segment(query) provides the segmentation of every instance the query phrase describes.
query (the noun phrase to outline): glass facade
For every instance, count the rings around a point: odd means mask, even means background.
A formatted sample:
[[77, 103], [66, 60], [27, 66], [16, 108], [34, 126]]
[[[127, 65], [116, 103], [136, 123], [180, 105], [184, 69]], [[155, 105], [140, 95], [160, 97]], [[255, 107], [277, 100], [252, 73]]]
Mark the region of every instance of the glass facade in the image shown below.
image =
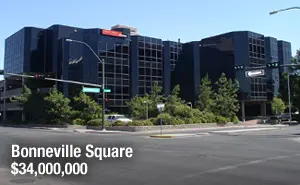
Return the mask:
[[[291, 50], [291, 44], [290, 42], [282, 41], [278, 41], [278, 53], [279, 63], [282, 64], [291, 64], [292, 53]], [[288, 72], [288, 68], [280, 68], [280, 73]]]
[[[157, 81], [159, 86], [163, 86], [163, 43], [161, 39], [151, 38], [152, 37], [136, 36], [132, 36], [131, 39], [136, 41], [132, 43], [133, 51], [136, 51], [137, 51], [136, 55], [131, 56], [132, 64], [137, 66], [132, 68], [137, 69], [136, 73], [139, 78], [132, 79], [138, 82], [136, 86], [132, 86], [132, 88], [137, 89], [137, 95], [144, 95], [151, 92], [152, 87]], [[133, 48], [137, 48], [136, 50]]]
[[[279, 90], [279, 69], [267, 69], [267, 89], [268, 93], [273, 93], [267, 96], [270, 97], [267, 99], [272, 99], [273, 96], [278, 96]], [[273, 62], [271, 63], [278, 62], [278, 50], [277, 39], [275, 38], [269, 37], [265, 37], [265, 48], [266, 62], [268, 63]]]
[[[105, 98], [109, 99], [107, 106], [111, 111], [126, 112], [126, 102], [133, 96], [149, 94], [155, 82], [162, 86], [166, 97], [175, 85], [179, 84], [181, 88], [181, 96], [187, 101], [195, 103], [199, 90], [201, 78], [208, 74], [212, 81], [216, 81], [223, 72], [230, 78], [239, 80], [240, 86], [240, 94], [244, 94], [241, 99], [249, 101], [267, 101], [270, 92], [275, 95], [279, 87], [279, 76], [278, 71], [267, 72], [267, 76], [246, 79], [244, 71], [234, 71], [234, 65], [241, 65], [253, 67], [265, 66], [268, 61], [290, 64], [291, 54], [291, 43], [283, 41], [278, 41], [274, 38], [264, 36], [256, 33], [245, 31], [227, 33], [192, 42], [184, 43], [169, 41], [139, 35], [136, 29], [119, 26], [112, 30], [96, 29], [84, 29], [60, 25], [54, 25], [45, 29], [26, 27], [17, 32], [5, 40], [4, 70], [8, 72], [19, 73], [27, 72], [48, 73], [55, 73], [56, 78], [67, 79], [92, 83], [102, 84], [102, 65], [85, 45], [64, 41], [69, 38], [87, 43], [105, 63], [105, 88], [112, 91], [105, 96], [93, 94], [100, 104]], [[57, 87], [67, 95], [72, 96], [82, 90], [82, 86], [63, 83], [56, 83]]]
[[180, 85], [180, 94], [183, 99], [194, 104], [197, 98], [200, 89], [199, 88], [201, 76], [200, 71], [201, 67], [200, 66], [200, 49], [199, 45], [200, 45], [199, 41], [193, 41], [195, 42], [191, 42], [182, 44], [182, 50], [180, 55], [179, 56], [179, 60], [176, 62], [176, 66], [174, 71], [172, 71], [171, 76], [171, 84], [172, 88], [176, 85]]
[[169, 42], [169, 46], [170, 60], [170, 70], [173, 71], [175, 70], [176, 62], [178, 61], [180, 53], [181, 53], [182, 49], [182, 44], [180, 42], [166, 41]]
[[31, 72], [35, 61], [39, 60], [39, 57], [37, 49], [38, 45], [38, 36], [39, 32], [43, 29], [31, 27], [25, 27], [19, 31], [9, 37], [5, 40], [5, 48], [4, 65], [4, 69], [6, 72], [17, 73]]
[[24, 55], [25, 47], [25, 28], [24, 28], [22, 29], [11, 36], [5, 40], [5, 48], [4, 65], [4, 69], [6, 72], [17, 73], [23, 73], [24, 71], [24, 63], [28, 61], [25, 61], [25, 53]]
[[163, 44], [163, 68], [164, 72], [163, 83], [163, 89], [166, 96], [168, 96], [171, 90], [171, 73], [174, 72], [176, 65], [179, 59], [179, 55], [181, 54], [182, 49], [182, 45], [180, 42], [180, 40], [177, 41], [179, 42], [168, 41], [164, 41]]
[[[98, 42], [98, 54], [105, 62], [105, 79], [106, 89], [111, 89], [111, 93], [106, 93], [106, 98], [108, 98], [109, 102], [107, 105], [109, 109], [115, 110], [121, 112], [125, 111], [127, 106], [126, 105], [126, 101], [128, 101], [130, 97], [130, 40], [127, 38], [114, 37], [106, 36], [101, 36]], [[102, 84], [102, 66], [100, 62], [98, 65], [98, 73], [99, 83]], [[98, 98], [102, 100], [102, 94]]]
[[[264, 36], [263, 35], [251, 32], [248, 32], [248, 36], [249, 54], [249, 65], [250, 67], [254, 67], [265, 66], [266, 65]], [[260, 77], [258, 77], [250, 78], [251, 90], [250, 99], [257, 100], [267, 100], [267, 78], [264, 76]]]

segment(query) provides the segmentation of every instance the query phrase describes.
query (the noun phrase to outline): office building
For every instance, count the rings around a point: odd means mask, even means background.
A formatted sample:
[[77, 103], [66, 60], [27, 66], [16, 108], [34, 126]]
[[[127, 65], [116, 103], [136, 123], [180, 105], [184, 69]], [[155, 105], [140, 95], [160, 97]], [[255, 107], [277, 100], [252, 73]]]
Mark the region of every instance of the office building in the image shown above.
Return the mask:
[[[114, 111], [123, 112], [123, 108], [126, 107], [126, 102], [130, 97], [130, 52], [130, 42], [129, 37], [121, 32], [102, 29], [86, 29], [76, 32], [69, 36], [70, 39], [82, 41], [86, 43], [95, 51], [96, 51], [101, 59], [105, 64], [105, 88], [111, 90], [111, 92], [106, 94], [105, 99], [109, 100], [107, 106]], [[102, 65], [89, 48], [84, 45], [73, 42], [68, 43], [69, 48], [64, 51], [68, 55], [69, 60], [63, 62], [69, 63], [68, 79], [87, 82], [90, 83], [102, 84]], [[81, 91], [81, 86], [69, 84], [69, 96], [71, 97]], [[98, 102], [100, 103], [103, 101], [102, 94], [98, 94]]]
[[170, 94], [171, 88], [171, 80], [172, 73], [175, 69], [177, 62], [182, 51], [182, 44], [180, 43], [180, 39], [178, 39], [178, 42], [170, 41], [164, 41], [163, 44], [163, 71], [164, 69], [163, 75], [164, 73], [163, 80], [163, 89], [166, 96], [167, 96]]
[[37, 40], [39, 32], [43, 29], [32, 27], [25, 27], [9, 37], [5, 40], [5, 46], [4, 63], [5, 71], [7, 72], [16, 73], [20, 73], [18, 74], [30, 72], [34, 69], [34, 64], [38, 62], [38, 55], [36, 54], [38, 45]]
[[[274, 63], [279, 62], [278, 57], [279, 54], [278, 49], [278, 43], [276, 38], [270, 37], [265, 37], [265, 48], [266, 62], [269, 63]], [[281, 69], [266, 69], [266, 75], [268, 84], [267, 85], [271, 87], [268, 88], [271, 97], [278, 96], [279, 92], [279, 87], [280, 79], [279, 70]]]
[[[193, 42], [184, 44], [182, 54], [174, 72], [175, 80], [173, 84], [178, 84], [182, 86], [182, 97], [191, 102], [195, 102], [200, 91], [199, 86], [201, 80], [207, 73], [210, 79], [214, 82], [219, 78], [222, 73], [225, 73], [228, 78], [237, 79], [239, 83], [240, 87], [239, 97], [241, 101], [241, 114], [245, 114], [245, 107], [249, 116], [260, 114], [266, 115], [266, 104], [268, 100], [267, 95], [267, 81], [266, 77], [247, 78], [244, 71], [235, 71], [233, 66], [242, 65], [251, 67], [266, 66], [264, 35], [246, 31], [240, 31], [238, 32], [232, 32], [219, 35], [203, 39], [199, 42]], [[184, 75], [184, 79], [180, 78]]]
[[[143, 36], [139, 34], [136, 28], [122, 25], [113, 26], [110, 30], [97, 28], [87, 29], [61, 25], [53, 25], [45, 29], [37, 28], [25, 28], [8, 38], [6, 42], [6, 48], [5, 69], [7, 72], [36, 74], [34, 73], [50, 74], [55, 78], [93, 83], [102, 84], [102, 65], [87, 46], [73, 42], [67, 42], [66, 39], [70, 39], [82, 41], [89, 45], [105, 63], [105, 88], [111, 90], [104, 98], [108, 101], [106, 105], [109, 110], [124, 113], [128, 112], [126, 102], [132, 97], [136, 95], [143, 95], [151, 92], [151, 88], [155, 82], [164, 87], [164, 91], [169, 91], [171, 81], [170, 76], [171, 72], [174, 68], [181, 47], [177, 42], [165, 41], [166, 49], [164, 51], [164, 43], [161, 39]], [[56, 82], [42, 86], [48, 89], [54, 85], [63, 93], [70, 98], [82, 91], [82, 86], [80, 85]], [[89, 94], [100, 103], [103, 101], [102, 94]], [[17, 56], [13, 58], [12, 54], [17, 55], [21, 55], [15, 50], [16, 46], [24, 48], [20, 54], [26, 58], [21, 58]], [[171, 52], [167, 61], [168, 64], [164, 67], [164, 56], [167, 51]], [[18, 80], [18, 86], [20, 92], [22, 84]], [[25, 42], [27, 37], [30, 43]], [[168, 65], [171, 68], [165, 69]], [[29, 31], [21, 31], [29, 29]], [[168, 74], [164, 74], [165, 70]]]
[[[33, 27], [25, 27], [8, 37], [5, 41], [4, 64], [4, 70], [8, 73], [18, 73], [16, 74], [30, 73], [34, 68], [39, 59], [37, 38], [39, 33], [42, 29]], [[21, 95], [22, 91], [22, 85], [23, 81], [21, 78], [9, 75], [5, 75], [4, 78], [9, 80], [1, 81], [0, 86], [0, 93], [1, 99], [0, 103], [1, 119], [3, 119], [7, 117], [10, 118], [20, 117], [20, 112], [22, 109], [18, 106], [10, 101], [9, 97]], [[8, 111], [7, 114], [4, 109]]]
[[[230, 32], [196, 41], [184, 43], [177, 41], [163, 41], [162, 39], [141, 35], [136, 28], [117, 24], [110, 29], [91, 28], [87, 29], [62, 25], [53, 25], [45, 29], [30, 27], [25, 27], [5, 40], [5, 53], [4, 68], [5, 72], [34, 74], [40, 73], [49, 75], [54, 78], [92, 83], [102, 84], [102, 66], [90, 48], [105, 62], [105, 88], [111, 91], [104, 97], [100, 94], [90, 94], [100, 105], [104, 99], [108, 100], [106, 107], [110, 110], [125, 114], [129, 111], [126, 103], [129, 99], [137, 95], [144, 95], [151, 92], [154, 82], [163, 87], [164, 96], [168, 96], [175, 85], [179, 83], [181, 90], [181, 95], [183, 99], [194, 104], [200, 91], [201, 78], [208, 74], [212, 81], [216, 81], [223, 72], [230, 78], [239, 80], [240, 86], [239, 97], [241, 101], [241, 110], [247, 109], [247, 116], [258, 115], [266, 115], [266, 105], [277, 91], [279, 84], [272, 82], [279, 76], [274, 70], [266, 76], [246, 79], [244, 71], [234, 71], [234, 65], [243, 65], [253, 67], [264, 66], [267, 61], [278, 61], [283, 64], [289, 63], [291, 56], [290, 42], [278, 41], [274, 38], [251, 32], [245, 31]], [[6, 75], [6, 81], [1, 83], [6, 95], [1, 105], [1, 110], [17, 110], [17, 106], [9, 102], [9, 97], [20, 94], [22, 90], [22, 84], [27, 80]], [[47, 81], [43, 81], [35, 86], [45, 91], [54, 86], [70, 98], [82, 91], [82, 86], [80, 85]], [[81, 41], [89, 46], [75, 42], [69, 42], [65, 39]], [[0, 95], [4, 98], [4, 92]]]
[[[291, 43], [286, 41], [279, 40], [278, 43], [278, 55], [279, 63], [282, 65], [287, 64], [291, 64], [292, 55], [291, 50]], [[280, 74], [288, 72], [288, 68], [280, 68]]]
[[140, 95], [142, 96], [146, 94], [151, 92], [151, 88], [157, 81], [159, 86], [163, 86], [163, 41], [160, 39], [142, 36], [131, 36], [131, 66], [131, 87], [132, 97], [136, 95]]
[[186, 101], [195, 103], [196, 100], [199, 93], [200, 83], [201, 78], [200, 73], [200, 48], [199, 46], [200, 42], [198, 41], [192, 41], [194, 42], [190, 42], [182, 44], [182, 50], [180, 56], [179, 54], [179, 59], [176, 64], [174, 71], [172, 73], [172, 79], [171, 83], [173, 88], [176, 85], [180, 85], [181, 92], [180, 90], [180, 92], [182, 99], [186, 100]]

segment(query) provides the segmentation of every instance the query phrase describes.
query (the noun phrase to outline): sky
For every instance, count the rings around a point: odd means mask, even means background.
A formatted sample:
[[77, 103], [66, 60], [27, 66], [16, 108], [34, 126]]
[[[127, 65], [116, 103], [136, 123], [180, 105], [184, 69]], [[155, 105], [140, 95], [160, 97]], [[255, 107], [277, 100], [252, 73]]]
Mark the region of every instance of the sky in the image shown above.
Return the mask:
[[300, 6], [300, 2], [296, 0], [188, 0], [98, 0], [50, 0], [46, 1], [36, 0], [0, 0], [0, 68], [3, 69], [5, 39], [25, 26], [30, 26], [46, 28], [54, 24], [60, 24], [86, 28], [99, 28], [110, 29], [112, 25], [121, 24], [128, 25], [137, 28], [140, 35], [150, 36], [167, 40], [172, 40], [177, 41], [179, 37], [182, 42], [195, 41], [210, 36], [232, 31], [243, 31], [247, 30], [274, 37], [280, 40], [285, 40], [292, 43], [293, 56], [300, 45], [300, 41], [297, 35], [300, 30], [299, 18], [300, 16], [300, 10], [291, 10], [272, 15], [268, 15], [270, 11], [296, 6]]

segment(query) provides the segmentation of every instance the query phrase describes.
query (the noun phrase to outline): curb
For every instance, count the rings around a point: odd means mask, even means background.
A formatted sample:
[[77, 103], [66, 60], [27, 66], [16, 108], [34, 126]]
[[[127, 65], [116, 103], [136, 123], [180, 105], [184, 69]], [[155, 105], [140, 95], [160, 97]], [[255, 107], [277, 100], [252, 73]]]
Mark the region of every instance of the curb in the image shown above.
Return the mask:
[[[176, 138], [180, 137], [193, 136], [199, 136], [199, 134], [164, 134], [160, 135], [162, 134], [159, 134], [155, 135], [150, 135], [150, 137], [155, 138]], [[202, 135], [204, 135], [203, 133]]]
[[172, 136], [168, 135], [152, 135], [149, 137], [156, 138], [172, 138]]
[[262, 131], [275, 130], [279, 130], [280, 128], [273, 127], [273, 128], [271, 127], [267, 127], [269, 128], [260, 128], [246, 129], [234, 130], [230, 130], [214, 131], [210, 131], [209, 134], [213, 134], [226, 135], [233, 133], [242, 133], [249, 132]]
[[86, 129], [88, 130], [82, 129], [74, 129], [73, 132], [84, 133], [99, 134], [115, 134], [126, 133], [128, 132], [120, 131], [112, 131], [108, 130], [104, 131], [96, 130], [90, 130]]

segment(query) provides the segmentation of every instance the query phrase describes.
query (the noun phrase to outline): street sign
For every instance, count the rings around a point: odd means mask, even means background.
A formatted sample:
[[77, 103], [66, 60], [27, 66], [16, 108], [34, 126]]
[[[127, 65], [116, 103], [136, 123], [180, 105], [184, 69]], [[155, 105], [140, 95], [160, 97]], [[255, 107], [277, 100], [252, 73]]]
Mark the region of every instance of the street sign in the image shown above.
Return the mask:
[[82, 91], [84, 92], [93, 93], [100, 93], [100, 88], [93, 88], [83, 87]]
[[107, 93], [111, 92], [111, 89], [104, 89], [104, 92], [109, 92]]
[[265, 74], [265, 70], [263, 69], [259, 70], [257, 70], [247, 71], [245, 73], [246, 77], [251, 77], [264, 76]]

